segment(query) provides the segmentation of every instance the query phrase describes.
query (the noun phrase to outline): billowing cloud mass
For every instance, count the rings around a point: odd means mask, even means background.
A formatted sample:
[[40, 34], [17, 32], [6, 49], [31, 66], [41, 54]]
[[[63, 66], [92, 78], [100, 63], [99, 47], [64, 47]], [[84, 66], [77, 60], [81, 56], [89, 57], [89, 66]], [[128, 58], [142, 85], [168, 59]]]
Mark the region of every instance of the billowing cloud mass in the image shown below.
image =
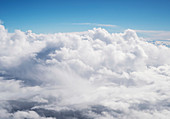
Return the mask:
[[168, 119], [170, 115], [170, 50], [168, 47], [161, 45], [157, 45], [147, 42], [142, 38], [138, 37], [135, 31], [129, 29], [121, 33], [108, 33], [105, 29], [97, 28], [85, 32], [73, 33], [40, 34], [36, 34], [31, 31], [24, 32], [17, 30], [13, 33], [8, 33], [4, 26], [0, 24], [0, 119], [21, 119], [25, 118], [34, 119], [103, 119]]

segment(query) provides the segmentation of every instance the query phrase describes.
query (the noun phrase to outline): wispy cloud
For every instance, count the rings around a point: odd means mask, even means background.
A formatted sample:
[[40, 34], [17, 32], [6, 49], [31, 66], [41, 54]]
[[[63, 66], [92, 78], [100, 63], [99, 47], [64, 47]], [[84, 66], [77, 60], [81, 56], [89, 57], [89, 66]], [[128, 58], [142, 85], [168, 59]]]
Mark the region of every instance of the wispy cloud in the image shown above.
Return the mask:
[[91, 23], [73, 23], [73, 25], [85, 25], [92, 26], [105, 27], [118, 27], [115, 25], [107, 24], [103, 24]]
[[136, 32], [146, 36], [149, 38], [147, 39], [154, 40], [154, 39], [157, 40], [170, 40], [170, 31], [161, 31], [147, 30], [135, 30]]
[[0, 24], [3, 24], [3, 22], [4, 21], [0, 20]]

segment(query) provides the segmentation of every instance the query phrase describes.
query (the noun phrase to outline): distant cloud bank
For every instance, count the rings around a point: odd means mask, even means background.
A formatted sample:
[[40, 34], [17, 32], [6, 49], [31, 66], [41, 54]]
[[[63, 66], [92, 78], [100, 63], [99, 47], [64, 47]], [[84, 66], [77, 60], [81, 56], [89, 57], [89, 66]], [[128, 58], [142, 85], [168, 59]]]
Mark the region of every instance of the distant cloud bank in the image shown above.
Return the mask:
[[[36, 34], [31, 31], [24, 32], [17, 30], [13, 33], [8, 33], [4, 26], [0, 24], [0, 118], [5, 119], [21, 119], [25, 118], [40, 119], [83, 119], [153, 119], [168, 119], [170, 115], [170, 48], [162, 45], [156, 45], [147, 42], [143, 39], [138, 37], [135, 31], [130, 29], [126, 30], [122, 33], [108, 33], [105, 29], [99, 28], [80, 33], [66, 33], [44, 34]], [[103, 26], [114, 27], [114, 25], [92, 24], [95, 26]]]

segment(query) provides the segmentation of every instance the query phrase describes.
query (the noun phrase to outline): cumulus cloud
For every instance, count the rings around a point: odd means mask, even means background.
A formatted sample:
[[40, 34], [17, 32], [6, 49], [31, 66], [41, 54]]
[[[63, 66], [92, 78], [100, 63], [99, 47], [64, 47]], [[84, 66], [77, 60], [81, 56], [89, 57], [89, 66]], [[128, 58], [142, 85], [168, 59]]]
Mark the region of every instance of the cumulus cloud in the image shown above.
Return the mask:
[[64, 119], [69, 118], [74, 119], [78, 119], [82, 118], [87, 119], [113, 119], [124, 119], [128, 118], [133, 119], [153, 118], [158, 119], [160, 118], [165, 119], [170, 116], [169, 98], [170, 84], [170, 49], [164, 45], [157, 45], [147, 42], [142, 38], [138, 37], [135, 31], [128, 29], [121, 33], [108, 33], [105, 29], [97, 28], [85, 32], [73, 33], [38, 34], [32, 33], [32, 31], [23, 32], [17, 29], [14, 33], [8, 33], [4, 26], [0, 24], [0, 98], [0, 118], [9, 119], [33, 118], [40, 119], [51, 118]]

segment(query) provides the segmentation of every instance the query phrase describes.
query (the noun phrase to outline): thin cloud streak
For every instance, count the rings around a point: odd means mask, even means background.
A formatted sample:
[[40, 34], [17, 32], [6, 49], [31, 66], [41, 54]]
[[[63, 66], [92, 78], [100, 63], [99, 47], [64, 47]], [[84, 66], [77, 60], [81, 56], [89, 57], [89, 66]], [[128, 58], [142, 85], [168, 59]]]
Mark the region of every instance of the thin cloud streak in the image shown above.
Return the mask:
[[92, 26], [105, 27], [117, 27], [117, 25], [106, 24], [102, 24], [92, 23], [73, 23], [73, 25], [85, 25]]
[[148, 39], [153, 40], [153, 39], [166, 40], [170, 40], [170, 31], [161, 31], [147, 30], [135, 30], [136, 32], [141, 34], [149, 36], [148, 37]]
[[170, 33], [170, 31], [160, 31], [148, 30], [135, 30], [136, 32], [145, 33], [164, 33], [165, 32]]

